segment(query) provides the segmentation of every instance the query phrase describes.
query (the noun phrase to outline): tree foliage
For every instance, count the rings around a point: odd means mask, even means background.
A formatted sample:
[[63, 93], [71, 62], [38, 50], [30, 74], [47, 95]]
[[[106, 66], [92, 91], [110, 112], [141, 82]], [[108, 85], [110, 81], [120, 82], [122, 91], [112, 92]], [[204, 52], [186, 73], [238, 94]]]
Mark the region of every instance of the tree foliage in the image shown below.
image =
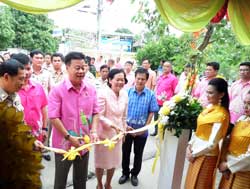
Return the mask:
[[4, 50], [9, 47], [12, 43], [13, 40], [15, 36], [15, 33], [12, 27], [13, 19], [10, 10], [5, 8], [6, 7], [0, 7], [0, 41], [0, 50]]
[[115, 31], [115, 32], [127, 34], [134, 34], [127, 28], [117, 28]]
[[[58, 41], [52, 36], [52, 32], [54, 27], [53, 21], [49, 19], [47, 15], [35, 15], [22, 12], [12, 8], [6, 7], [2, 7], [3, 10], [5, 10], [4, 14], [1, 14], [0, 19], [10, 20], [7, 24], [2, 24], [0, 25], [11, 29], [13, 33], [12, 33], [14, 37], [8, 37], [9, 41], [6, 43], [5, 48], [10, 47], [23, 48], [28, 50], [39, 49], [45, 52], [55, 52], [58, 47]], [[11, 32], [7, 31], [0, 34], [0, 37], [5, 36]]]
[[[199, 66], [199, 72], [202, 73], [207, 62], [214, 61], [220, 62], [221, 67], [219, 73], [228, 79], [233, 80], [237, 79], [238, 75], [238, 65], [244, 61], [250, 61], [250, 47], [241, 45], [237, 40], [232, 31], [230, 24], [227, 20], [223, 20], [218, 24], [209, 24], [200, 34], [198, 38], [194, 38], [193, 33], [184, 33], [180, 38], [176, 37], [169, 33], [168, 26], [162, 19], [156, 8], [150, 8], [148, 0], [142, 1], [142, 7], [138, 13], [134, 17], [134, 21], [141, 23], [144, 23], [147, 28], [148, 32], [143, 32], [145, 44], [139, 51], [138, 49], [136, 57], [140, 64], [143, 58], [147, 58], [151, 60], [153, 69], [157, 68], [161, 60], [169, 60], [174, 62], [174, 71], [180, 73], [184, 65], [195, 61]], [[193, 43], [196, 47], [191, 47]]]

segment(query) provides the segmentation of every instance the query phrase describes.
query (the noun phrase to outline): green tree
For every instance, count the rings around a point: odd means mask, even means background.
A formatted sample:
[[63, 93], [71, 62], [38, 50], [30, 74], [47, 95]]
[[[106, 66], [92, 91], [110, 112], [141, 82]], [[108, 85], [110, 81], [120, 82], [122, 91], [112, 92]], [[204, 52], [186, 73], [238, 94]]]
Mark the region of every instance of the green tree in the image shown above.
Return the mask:
[[0, 7], [0, 41], [0, 50], [4, 50], [9, 47], [10, 47], [15, 36], [15, 33], [13, 29], [12, 28], [13, 19], [11, 14], [10, 10], [5, 7], [1, 6], [3, 7]]
[[152, 69], [157, 69], [161, 60], [168, 60], [173, 62], [174, 66], [174, 70], [179, 73], [182, 71], [184, 65], [190, 61], [190, 57], [192, 53], [192, 48], [191, 50], [189, 42], [190, 44], [191, 39], [190, 35], [186, 34], [179, 38], [177, 38], [173, 35], [169, 35], [161, 37], [159, 41], [153, 41], [148, 43], [142, 48], [137, 51], [136, 58], [141, 65], [142, 60], [145, 58], [149, 59], [151, 63]]
[[7, 20], [9, 20], [9, 24], [0, 24], [3, 26], [10, 28], [14, 33], [14, 39], [13, 36], [8, 38], [10, 41], [6, 47], [13, 47], [26, 49], [28, 50], [39, 49], [45, 52], [55, 52], [58, 48], [59, 41], [52, 36], [52, 32], [54, 27], [53, 21], [49, 19], [47, 15], [37, 15], [25, 13], [12, 8], [7, 7], [4, 9], [8, 10], [6, 13], [1, 15], [3, 17]]
[[56, 39], [52, 36], [52, 32], [54, 27], [53, 21], [49, 19], [47, 15], [37, 15], [25, 13], [12, 8], [11, 7], [11, 12], [14, 19], [13, 26], [16, 36], [15, 34], [15, 38], [13, 41], [13, 46], [19, 48], [23, 48], [28, 50], [39, 49], [45, 52], [55, 52], [58, 48], [58, 40]]
[[119, 28], [115, 30], [115, 32], [127, 34], [133, 34], [129, 29], [125, 28]]

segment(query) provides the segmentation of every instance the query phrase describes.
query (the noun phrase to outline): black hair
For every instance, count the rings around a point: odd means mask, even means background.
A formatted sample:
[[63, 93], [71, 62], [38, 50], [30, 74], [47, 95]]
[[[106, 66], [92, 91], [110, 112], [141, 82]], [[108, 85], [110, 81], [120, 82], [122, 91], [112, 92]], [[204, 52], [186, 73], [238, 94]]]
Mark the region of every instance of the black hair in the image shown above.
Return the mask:
[[136, 78], [137, 74], [146, 74], [146, 78], [148, 81], [149, 75], [149, 73], [147, 69], [140, 67], [135, 71], [135, 76]]
[[113, 64], [116, 62], [112, 59], [109, 59], [108, 62], [111, 62]]
[[226, 109], [229, 111], [228, 108], [229, 110], [229, 101], [228, 86], [227, 82], [224, 79], [220, 78], [214, 78], [209, 81], [208, 85], [211, 85], [215, 87], [216, 91], [218, 91], [220, 93], [224, 93], [224, 95], [221, 100], [221, 105]]
[[42, 54], [40, 55], [44, 56], [44, 53], [40, 50], [34, 50], [30, 52], [30, 56], [32, 59], [34, 55]]
[[187, 68], [193, 68], [192, 64], [188, 63], [187, 64], [186, 63], [184, 67]]
[[14, 59], [10, 59], [6, 61], [1, 64], [0, 65], [0, 77], [4, 76], [5, 72], [6, 73], [11, 76], [15, 76], [18, 75], [18, 71], [19, 69], [24, 70], [24, 68], [23, 64], [22, 64], [18, 61]]
[[64, 58], [63, 54], [59, 53], [55, 53], [51, 55], [51, 61], [52, 61], [54, 57], [60, 57], [62, 62], [64, 62]]
[[12, 53], [11, 58], [16, 60], [20, 62], [21, 64], [25, 65], [30, 64], [30, 60], [29, 56], [23, 53], [19, 53], [17, 54], [13, 54]]
[[214, 70], [218, 71], [220, 68], [220, 64], [217, 62], [210, 62], [205, 65], [213, 67]]
[[52, 56], [52, 54], [47, 52], [46, 54], [45, 52], [45, 57], [47, 55]]
[[133, 66], [133, 62], [131, 61], [126, 61], [125, 64], [127, 63]]
[[107, 68], [109, 71], [109, 69], [108, 65], [105, 64], [100, 67], [100, 71], [103, 69]]
[[66, 65], [70, 65], [71, 64], [71, 60], [84, 60], [85, 62], [85, 55], [83, 53], [79, 52], [69, 52], [65, 57], [65, 63]]
[[246, 66], [250, 67], [250, 62], [242, 62], [242, 64], [241, 62], [239, 66]]
[[110, 85], [109, 81], [112, 80], [115, 76], [116, 75], [120, 73], [123, 73], [124, 75], [125, 80], [125, 84], [128, 82], [126, 78], [126, 75], [123, 69], [119, 69], [115, 68], [111, 70], [108, 75], [108, 85], [111, 89], [111, 83]]
[[85, 56], [85, 61], [90, 67], [91, 57], [90, 56]]
[[148, 58], [144, 58], [143, 57], [142, 62], [147, 60], [150, 65], [151, 63], [151, 62]]

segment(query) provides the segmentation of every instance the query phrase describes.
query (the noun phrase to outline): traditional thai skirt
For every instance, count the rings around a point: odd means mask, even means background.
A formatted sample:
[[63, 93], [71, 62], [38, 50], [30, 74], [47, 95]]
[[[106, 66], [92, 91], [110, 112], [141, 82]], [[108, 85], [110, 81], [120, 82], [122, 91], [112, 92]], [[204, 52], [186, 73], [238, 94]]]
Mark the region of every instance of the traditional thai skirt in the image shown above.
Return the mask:
[[189, 164], [189, 166], [186, 178], [185, 185], [185, 189], [212, 189], [214, 184], [214, 175], [216, 168], [217, 160], [217, 156], [201, 156], [197, 158], [196, 158], [194, 162]]
[[250, 171], [246, 172], [238, 172], [234, 174], [231, 174], [229, 179], [225, 179], [223, 176], [220, 182], [219, 189], [250, 189]]

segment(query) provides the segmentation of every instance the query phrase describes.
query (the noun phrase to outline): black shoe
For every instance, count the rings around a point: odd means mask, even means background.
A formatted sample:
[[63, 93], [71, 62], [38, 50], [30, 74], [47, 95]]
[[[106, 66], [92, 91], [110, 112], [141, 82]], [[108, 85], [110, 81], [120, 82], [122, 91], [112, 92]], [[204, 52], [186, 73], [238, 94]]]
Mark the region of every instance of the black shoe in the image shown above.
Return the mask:
[[129, 176], [123, 175], [122, 175], [119, 180], [119, 184], [124, 184], [129, 178]]
[[89, 171], [87, 176], [88, 180], [95, 176], [95, 173], [93, 172]]
[[44, 155], [42, 156], [45, 160], [50, 161], [51, 161], [51, 156], [49, 155]]
[[131, 178], [131, 182], [133, 186], [138, 186], [138, 180], [137, 176], [132, 175]]
[[151, 136], [156, 136], [158, 134], [155, 132], [151, 134], [149, 135]]

